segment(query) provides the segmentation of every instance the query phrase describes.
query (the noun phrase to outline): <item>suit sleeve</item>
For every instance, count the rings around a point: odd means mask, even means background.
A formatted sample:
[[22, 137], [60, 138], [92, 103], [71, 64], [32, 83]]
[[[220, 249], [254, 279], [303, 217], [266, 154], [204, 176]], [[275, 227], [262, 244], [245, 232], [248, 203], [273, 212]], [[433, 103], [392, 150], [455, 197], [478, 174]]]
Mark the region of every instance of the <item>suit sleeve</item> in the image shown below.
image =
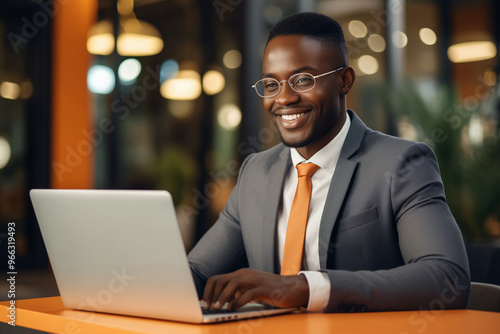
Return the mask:
[[405, 264], [399, 267], [387, 270], [365, 271], [325, 270], [329, 277], [331, 284], [330, 300], [325, 312], [345, 312], [391, 310], [416, 310], [420, 309], [437, 310], [456, 308], [464, 308], [467, 302], [470, 284], [469, 266], [463, 240], [457, 225], [446, 203], [444, 192], [436, 157], [430, 148], [423, 144], [413, 144], [402, 151], [398, 158], [389, 180], [392, 207], [398, 233], [399, 245]]
[[[239, 181], [234, 187], [224, 209], [216, 222], [189, 253], [188, 259], [198, 294], [201, 299], [203, 295], [204, 288], [209, 277], [220, 274], [232, 272], [241, 268], [248, 267], [248, 262], [246, 254], [239, 220], [237, 202], [238, 204]], [[252, 156], [250, 155], [243, 163], [240, 169], [240, 176]]]

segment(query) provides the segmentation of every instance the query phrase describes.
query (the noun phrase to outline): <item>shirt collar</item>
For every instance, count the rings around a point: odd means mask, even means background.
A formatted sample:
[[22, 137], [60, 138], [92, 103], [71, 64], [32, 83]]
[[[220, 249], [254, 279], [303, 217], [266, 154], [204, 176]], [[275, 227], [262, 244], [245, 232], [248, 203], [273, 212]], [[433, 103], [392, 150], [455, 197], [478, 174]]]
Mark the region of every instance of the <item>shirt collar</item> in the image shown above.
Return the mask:
[[340, 156], [341, 150], [346, 138], [351, 122], [349, 115], [347, 114], [346, 120], [344, 124], [339, 132], [330, 142], [317, 152], [308, 160], [304, 159], [297, 150], [296, 148], [291, 148], [291, 156], [292, 162], [295, 168], [299, 163], [313, 163], [319, 166], [324, 170], [331, 174], [332, 174], [336, 166], [338, 160]]

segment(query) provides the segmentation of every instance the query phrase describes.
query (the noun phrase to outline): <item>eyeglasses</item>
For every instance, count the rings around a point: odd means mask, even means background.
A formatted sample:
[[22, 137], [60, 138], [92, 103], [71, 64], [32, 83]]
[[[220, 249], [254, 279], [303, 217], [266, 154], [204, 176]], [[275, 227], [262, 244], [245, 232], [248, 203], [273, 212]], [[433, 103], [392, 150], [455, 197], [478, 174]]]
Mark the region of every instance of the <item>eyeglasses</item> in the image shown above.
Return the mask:
[[[310, 91], [315, 87], [316, 79], [317, 78], [331, 74], [340, 70], [345, 67], [341, 67], [329, 72], [314, 76], [309, 73], [298, 73], [291, 76], [288, 80], [290, 86], [293, 90], [300, 93]], [[265, 78], [258, 81], [252, 86], [256, 91], [259, 96], [263, 98], [269, 98], [277, 96], [281, 91], [282, 85], [280, 84], [286, 80], [279, 81], [273, 78]]]

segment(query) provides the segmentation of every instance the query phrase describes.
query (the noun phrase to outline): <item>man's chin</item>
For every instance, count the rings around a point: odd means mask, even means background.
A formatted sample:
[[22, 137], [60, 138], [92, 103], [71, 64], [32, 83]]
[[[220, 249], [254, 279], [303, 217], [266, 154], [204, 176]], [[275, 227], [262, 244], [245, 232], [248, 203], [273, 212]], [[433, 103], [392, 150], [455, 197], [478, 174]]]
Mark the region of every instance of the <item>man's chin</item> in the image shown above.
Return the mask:
[[284, 145], [291, 148], [300, 148], [306, 146], [311, 143], [312, 140], [310, 138], [302, 139], [295, 139], [285, 138], [280, 134], [281, 140]]

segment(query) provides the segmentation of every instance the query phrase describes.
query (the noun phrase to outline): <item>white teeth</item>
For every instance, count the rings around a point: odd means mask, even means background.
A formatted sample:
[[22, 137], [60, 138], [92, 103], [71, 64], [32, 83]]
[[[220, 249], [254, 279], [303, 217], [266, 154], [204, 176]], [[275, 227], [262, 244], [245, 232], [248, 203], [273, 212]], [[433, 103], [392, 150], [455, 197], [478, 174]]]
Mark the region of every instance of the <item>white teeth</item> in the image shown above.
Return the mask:
[[281, 115], [282, 118], [287, 121], [291, 121], [296, 119], [304, 115], [306, 113], [301, 113], [301, 114], [285, 115]]

